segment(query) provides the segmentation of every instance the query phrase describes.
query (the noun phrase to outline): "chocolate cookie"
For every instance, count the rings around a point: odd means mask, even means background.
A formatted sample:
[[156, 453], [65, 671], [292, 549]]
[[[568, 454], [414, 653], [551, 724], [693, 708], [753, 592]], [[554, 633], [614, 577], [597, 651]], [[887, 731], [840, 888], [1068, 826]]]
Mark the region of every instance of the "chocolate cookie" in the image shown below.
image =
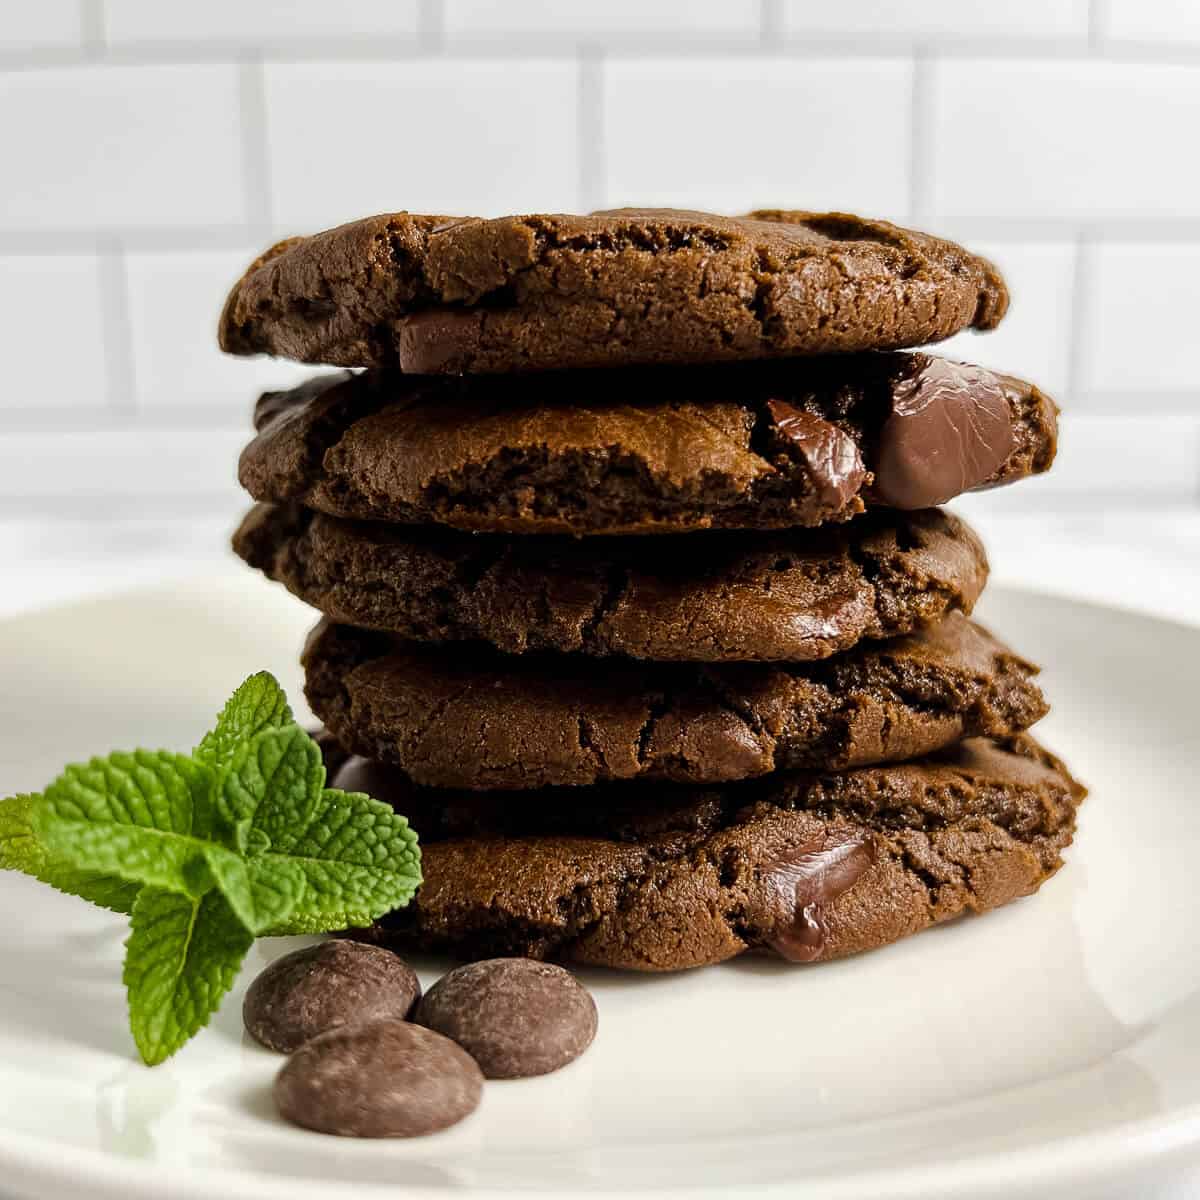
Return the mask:
[[689, 363], [907, 347], [936, 341], [969, 326], [989, 330], [1003, 318], [1009, 297], [994, 266], [952, 243], [876, 220], [835, 213], [763, 211], [736, 218], [687, 211], [630, 209], [591, 214], [511, 216], [490, 220], [398, 213], [367, 218], [317, 235], [280, 242], [255, 261], [229, 294], [220, 323], [221, 348], [236, 354], [270, 353], [307, 362], [354, 366], [395, 365], [411, 373], [501, 372], [660, 363]]
[[[391, 946], [452, 953], [467, 959], [519, 954], [638, 970], [674, 970], [714, 963], [760, 947], [797, 963], [831, 959], [875, 948], [966, 912], [982, 912], [1034, 891], [1060, 866], [1085, 791], [1058, 760], [1024, 735], [1005, 740], [971, 739], [914, 762], [825, 775], [785, 774], [708, 791], [641, 784], [566, 790], [526, 797], [458, 796], [463, 809], [483, 799], [475, 833], [440, 842], [422, 826], [424, 882], [413, 905], [354, 935]], [[420, 812], [416, 788], [397, 774], [400, 804]], [[554, 832], [534, 833], [546, 813], [557, 814]], [[610, 791], [635, 795], [612, 802], [600, 793]]]
[[391, 632], [416, 641], [486, 640], [508, 653], [548, 650], [663, 660], [713, 661], [814, 660], [848, 649], [862, 639], [893, 637], [937, 620], [953, 609], [970, 612], [988, 577], [985, 552], [974, 532], [959, 518], [935, 509], [911, 513], [880, 511], [847, 524], [811, 530], [758, 533], [713, 532], [664, 537], [583, 539], [462, 534], [454, 531], [343, 520], [296, 507], [259, 505], [246, 516], [232, 542], [239, 556], [336, 621]]
[[791, 768], [831, 769], [911, 758], [972, 734], [1007, 734], [1026, 728], [1044, 714], [1047, 705], [1031, 677], [1037, 669], [956, 612], [935, 626], [893, 641], [863, 644], [845, 654], [815, 663], [690, 665], [547, 655], [507, 656], [477, 644], [438, 649], [322, 620], [305, 645], [306, 694], [314, 713], [350, 752], [399, 765], [419, 783], [440, 787], [527, 788], [646, 777], [684, 782], [731, 781]]
[[672, 532], [718, 527], [767, 529], [849, 519], [871, 504], [914, 510], [940, 504], [968, 490], [1005, 484], [1048, 469], [1055, 455], [1057, 411], [1051, 399], [1023, 381], [921, 354], [875, 354], [694, 370], [642, 370], [459, 380], [408, 377], [390, 371], [320, 376], [289, 392], [264, 394], [255, 410], [258, 434], [242, 453], [238, 478], [257, 501], [296, 502], [333, 515], [407, 523], [442, 523], [466, 530], [550, 534]]

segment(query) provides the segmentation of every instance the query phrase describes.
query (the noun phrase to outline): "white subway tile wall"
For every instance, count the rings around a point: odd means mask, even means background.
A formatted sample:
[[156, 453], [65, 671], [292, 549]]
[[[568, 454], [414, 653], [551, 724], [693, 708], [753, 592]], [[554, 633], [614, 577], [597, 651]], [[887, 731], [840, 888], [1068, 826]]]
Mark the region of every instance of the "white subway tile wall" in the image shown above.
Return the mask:
[[420, 28], [420, 8], [418, 0], [280, 0], [206, 0], [202, 3], [174, 4], [156, 0], [105, 0], [103, 5], [105, 34], [113, 46], [153, 43], [167, 44], [199, 41], [238, 45], [249, 39], [260, 42], [284, 44], [298, 39], [317, 38], [349, 39], [378, 36], [416, 38]]
[[1200, 43], [1200, 6], [1193, 0], [1097, 0], [1099, 6], [1097, 16], [1099, 31], [1102, 35], [1117, 40], [1141, 41], [1149, 43], [1165, 43], [1185, 40]]
[[1135, 411], [1127, 415], [1099, 416], [1068, 412], [1061, 417], [1060, 453], [1051, 473], [1023, 482], [1021, 486], [997, 490], [989, 498], [1001, 510], [1042, 510], [1052, 506], [1056, 499], [1069, 497], [1091, 503], [1098, 493], [1097, 477], [1106, 476], [1101, 495], [1113, 507], [1132, 501], [1160, 501], [1171, 494], [1192, 497], [1200, 448], [1200, 424], [1194, 418], [1180, 415], [1156, 417], [1148, 427], [1144, 415]]
[[37, 3], [11, 4], [5, 6], [0, 24], [0, 52], [35, 47], [41, 48], [78, 46], [83, 36], [82, 11], [79, 0], [37, 0]]
[[1178, 392], [1193, 401], [1200, 383], [1193, 355], [1180, 351], [1197, 345], [1197, 316], [1200, 312], [1200, 243], [1166, 243], [1146, 246], [1127, 242], [1111, 242], [1085, 247], [1084, 273], [1087, 280], [1087, 294], [1082, 309], [1084, 324], [1083, 337], [1090, 350], [1081, 364], [1081, 386], [1096, 397]]
[[134, 370], [133, 400], [138, 409], [152, 415], [155, 410], [189, 410], [189, 415], [244, 427], [248, 400], [256, 391], [293, 386], [311, 373], [311, 367], [262, 357], [243, 361], [221, 353], [216, 343], [217, 316], [228, 290], [260, 248], [248, 245], [236, 250], [198, 251], [131, 252], [126, 260]]
[[969, 237], [971, 248], [991, 259], [1000, 268], [1011, 293], [1011, 306], [999, 328], [986, 334], [964, 332], [940, 344], [938, 353], [987, 366], [1030, 379], [1055, 396], [1066, 396], [1070, 385], [1070, 334], [1077, 252], [1075, 242], [999, 242]]
[[265, 89], [269, 169], [276, 222], [291, 232], [319, 228], [358, 215], [398, 208], [451, 213], [472, 209], [489, 213], [575, 206], [578, 187], [578, 68], [573, 60], [448, 60], [440, 58], [383, 63], [335, 63], [267, 64]]
[[249, 219], [244, 182], [238, 66], [232, 64], [119, 66], [104, 63], [44, 69], [7, 70], [0, 74], [0, 154], [6, 182], [0, 207], [0, 233], [39, 231], [179, 230], [194, 226], [239, 227]]
[[734, 212], [753, 205], [854, 208], [953, 235], [994, 258], [1010, 279], [1014, 306], [999, 332], [954, 338], [944, 351], [1032, 378], [1061, 400], [1065, 410], [1061, 463], [1049, 478], [988, 498], [1006, 511], [1195, 505], [1200, 494], [1200, 388], [1189, 355], [1200, 294], [1200, 169], [1192, 145], [1200, 120], [1200, 5], [1191, 0], [869, 0], [576, 0], [218, 0], [183, 7], [154, 0], [45, 0], [6, 8], [0, 27], [0, 344], [7, 383], [0, 397], [0, 517], [154, 509], [231, 520], [241, 503], [233, 473], [256, 390], [294, 383], [307, 369], [279, 362], [222, 358], [212, 328], [227, 284], [270, 239], [390, 208], [478, 213], [665, 202]]
[[[0, 392], [0, 440], [4, 439], [4, 415], [17, 411], [42, 411], [47, 425], [61, 426], [65, 409], [105, 410], [113, 398], [109, 395], [104, 328], [101, 314], [106, 303], [102, 258], [97, 254], [65, 254], [53, 256], [0, 256], [0, 360], [4, 365], [4, 384]], [[69, 352], [64, 352], [64, 330], [71, 330]]]
[[745, 57], [731, 60], [689, 58], [605, 62], [602, 75], [605, 205], [662, 204], [737, 212], [756, 207], [868, 209], [884, 216], [904, 217], [909, 203], [911, 60], [862, 58], [838, 60]]
[[1122, 220], [1140, 224], [1165, 218], [1200, 218], [1200, 189], [1195, 158], [1187, 151], [1200, 127], [1200, 71], [1196, 64], [990, 59], [942, 59], [933, 66], [931, 145], [934, 213], [950, 217], [1048, 219], [1058, 221]]
[[559, 0], [522, 0], [516, 4], [504, 0], [444, 0], [444, 28], [449, 37], [530, 38], [649, 35], [680, 36], [733, 36], [757, 37], [760, 30], [760, 0], [638, 0], [606, 0], [602, 3], [563, 2]]
[[911, 38], [983, 36], [1088, 38], [1088, 0], [950, 0], [922, 0], [918, 3], [906, 3], [895, 0], [840, 0], [832, 5], [806, 0], [782, 0], [782, 28], [789, 34], [844, 34], [869, 36], [882, 33]]
[[169, 430], [141, 429], [86, 431], [4, 432], [4, 468], [0, 472], [0, 501], [28, 501], [39, 510], [64, 511], [73, 514], [135, 516], [153, 513], [161, 506], [171, 511], [185, 511], [195, 504], [216, 506], [216, 512], [232, 512], [246, 503], [236, 486], [236, 462], [246, 436], [239, 430], [216, 431], [183, 426]]

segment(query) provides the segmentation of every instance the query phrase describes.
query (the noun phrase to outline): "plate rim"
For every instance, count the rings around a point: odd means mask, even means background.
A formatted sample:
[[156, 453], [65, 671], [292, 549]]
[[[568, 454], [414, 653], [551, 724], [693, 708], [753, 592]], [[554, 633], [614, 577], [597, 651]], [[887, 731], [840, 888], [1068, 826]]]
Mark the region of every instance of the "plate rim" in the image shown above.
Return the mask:
[[[571, 1193], [590, 1200], [649, 1200], [662, 1195], [725, 1196], [741, 1194], [763, 1200], [796, 1195], [798, 1189], [817, 1189], [823, 1200], [849, 1200], [860, 1195], [898, 1200], [962, 1195], [965, 1188], [974, 1196], [1011, 1196], [1014, 1190], [1054, 1179], [1056, 1186], [1080, 1186], [1104, 1178], [1108, 1183], [1148, 1166], [1165, 1167], [1172, 1162], [1197, 1157], [1200, 1150], [1200, 1105], [1199, 1101], [1160, 1117], [1142, 1118], [1016, 1150], [982, 1152], [946, 1162], [804, 1176], [741, 1185], [733, 1192], [727, 1183], [698, 1187], [657, 1183], [649, 1188], [588, 1188]], [[61, 1188], [81, 1188], [94, 1200], [138, 1200], [169, 1195], [175, 1200], [211, 1200], [218, 1194], [226, 1200], [342, 1200], [353, 1196], [376, 1200], [397, 1195], [396, 1185], [250, 1173], [216, 1168], [120, 1159], [88, 1147], [73, 1148], [69, 1162], [58, 1148], [31, 1138], [19, 1138], [0, 1128], [0, 1162], [7, 1183], [36, 1184], [36, 1191], [22, 1190], [21, 1196], [58, 1195]], [[444, 1200], [451, 1194], [478, 1200], [512, 1200], [518, 1189], [488, 1186], [452, 1189], [404, 1186], [405, 1200]], [[553, 1196], [553, 1190], [530, 1189], [526, 1194]]]
[[[1110, 1182], [1137, 1171], [1200, 1160], [1200, 1101], [1148, 1116], [1008, 1150], [987, 1150], [937, 1162], [804, 1175], [738, 1186], [735, 1192], [726, 1183], [702, 1187], [657, 1183], [648, 1188], [588, 1188], [575, 1193], [593, 1200], [648, 1200], [662, 1194], [707, 1196], [744, 1194], [761, 1200], [816, 1189], [820, 1197], [883, 1196], [898, 1200], [957, 1195], [966, 1187], [976, 1196], [998, 1196], [1054, 1178], [1056, 1184], [1077, 1187], [1103, 1179]], [[211, 1200], [217, 1193], [227, 1200], [338, 1200], [353, 1196], [369, 1199], [396, 1194], [396, 1184], [265, 1174], [224, 1168], [122, 1158], [91, 1147], [68, 1147], [0, 1126], [0, 1183], [23, 1197], [51, 1196], [70, 1186], [100, 1200], [138, 1200], [168, 1194], [179, 1200]], [[171, 579], [52, 604], [0, 617], [0, 628], [38, 619], [70, 619], [74, 612], [99, 605], [141, 600], [156, 593], [175, 593], [186, 585], [218, 592], [228, 582], [221, 577], [182, 575]], [[1200, 624], [1128, 605], [1096, 600], [1067, 591], [1007, 582], [997, 584], [990, 591], [1084, 608], [1135, 623], [1166, 627], [1174, 634], [1200, 638]], [[406, 1185], [402, 1193], [413, 1200], [442, 1200], [455, 1193], [481, 1200], [513, 1200], [513, 1189], [488, 1185], [451, 1190]], [[933, 1120], [940, 1109], [935, 1106], [922, 1114]], [[778, 1140], [786, 1134], [774, 1134], [763, 1140]]]

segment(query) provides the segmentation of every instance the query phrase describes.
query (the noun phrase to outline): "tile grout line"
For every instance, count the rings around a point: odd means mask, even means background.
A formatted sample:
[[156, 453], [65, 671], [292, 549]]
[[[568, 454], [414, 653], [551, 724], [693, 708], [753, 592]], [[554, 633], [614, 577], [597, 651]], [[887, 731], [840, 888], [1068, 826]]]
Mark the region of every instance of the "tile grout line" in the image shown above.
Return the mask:
[[[1098, 59], [1129, 66], [1200, 65], [1200, 46], [1176, 42], [1139, 40], [1112, 41], [1103, 30], [1103, 15], [1096, 37], [991, 39], [978, 37], [875, 35], [870, 36], [785, 34], [776, 24], [771, 0], [764, 0], [758, 30], [735, 42], [722, 43], [719, 39], [626, 33], [587, 39], [608, 53], [637, 59], [715, 56], [728, 58], [787, 57], [804, 59], [909, 57], [923, 49], [945, 58], [996, 61], [1078, 62]], [[569, 58], [578, 47], [579, 38], [551, 36], [524, 41], [516, 54], [510, 44], [486, 38], [446, 38], [437, 0], [423, 0], [418, 34], [334, 39], [325, 38], [263, 39], [252, 45], [227, 39], [201, 39], [112, 45], [94, 15], [88, 17], [89, 46], [35, 48], [0, 52], [0, 73], [85, 65], [98, 58], [112, 66], [197, 65], [231, 62], [250, 50], [273, 62], [345, 64], [394, 61], [443, 55], [453, 59]]]
[[135, 360], [129, 286], [125, 248], [119, 238], [101, 238], [98, 243], [102, 337], [105, 352], [107, 404], [109, 412], [128, 418], [137, 412]]
[[421, 48], [427, 51], [440, 52], [445, 46], [445, 14], [441, 0], [418, 0], [418, 41]]
[[909, 120], [909, 220], [918, 225], [928, 219], [932, 211], [933, 158], [932, 154], [933, 90], [933, 61], [925, 49], [919, 48], [912, 58], [911, 101]]
[[764, 44], [776, 44], [782, 39], [783, 25], [781, 0], [760, 0], [759, 29], [760, 41]]
[[265, 79], [265, 67], [261, 53], [254, 52], [241, 58], [238, 63], [238, 92], [243, 183], [243, 197], [247, 221], [258, 231], [257, 237], [269, 236], [274, 224], [274, 217], [269, 164], [269, 123]]
[[93, 58], [103, 55], [107, 47], [107, 26], [104, 0], [78, 0], [80, 7], [81, 47], [86, 57]]
[[190, 404], [177, 413], [171, 409], [143, 407], [138, 410], [64, 405], [52, 407], [0, 409], [0, 426], [6, 434], [35, 436], [65, 432], [84, 435], [173, 433], [231, 433], [246, 434], [246, 414], [243, 407], [235, 409], [225, 404], [219, 408], [207, 409], [198, 404]]
[[1082, 380], [1084, 375], [1087, 323], [1091, 311], [1088, 299], [1092, 270], [1092, 258], [1093, 238], [1087, 230], [1080, 230], [1075, 239], [1075, 255], [1071, 283], [1070, 311], [1068, 335], [1069, 341], [1065, 400], [1073, 407], [1077, 398], [1083, 395]]
[[97, 236], [119, 239], [127, 250], [155, 252], [224, 250], [245, 247], [256, 231], [247, 221], [236, 225], [226, 226], [149, 229], [138, 227], [124, 227], [83, 229], [47, 228], [0, 232], [0, 255], [17, 257], [73, 255], [94, 250]]
[[1104, 10], [1104, 0], [1088, 0], [1087, 16], [1088, 42], [1089, 49], [1096, 53], [1103, 48], [1105, 27], [1107, 23]]
[[577, 130], [578, 180], [580, 211], [587, 212], [600, 208], [606, 200], [606, 170], [604, 138], [604, 115], [603, 108], [604, 70], [603, 53], [597, 48], [585, 45], [580, 47], [577, 59]]
[[236, 500], [231, 504], [225, 493], [214, 491], [176, 493], [152, 490], [144, 493], [122, 491], [101, 495], [93, 494], [79, 495], [68, 492], [51, 492], [23, 499], [0, 495], [0, 518], [6, 521], [35, 520], [125, 521], [145, 519], [146, 510], [153, 510], [164, 522], [189, 518], [235, 520], [239, 506]]

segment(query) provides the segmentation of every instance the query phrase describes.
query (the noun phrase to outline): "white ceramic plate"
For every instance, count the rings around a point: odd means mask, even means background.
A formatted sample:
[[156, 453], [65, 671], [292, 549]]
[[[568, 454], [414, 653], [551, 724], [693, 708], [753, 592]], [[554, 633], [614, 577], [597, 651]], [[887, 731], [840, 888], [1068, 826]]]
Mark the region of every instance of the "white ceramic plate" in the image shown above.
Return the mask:
[[[480, 1111], [453, 1131], [410, 1143], [353, 1142], [302, 1132], [276, 1119], [268, 1089], [280, 1059], [243, 1038], [238, 985], [211, 1026], [170, 1063], [150, 1071], [136, 1062], [125, 1027], [119, 972], [124, 923], [13, 875], [0, 876], [0, 1191], [43, 1197], [327, 1200], [388, 1194], [427, 1198], [532, 1193], [643, 1196], [673, 1189], [716, 1194], [905, 1197], [1008, 1195], [1041, 1179], [1062, 1190], [1186, 1153], [1200, 1140], [1200, 751], [1193, 687], [1200, 672], [1200, 631], [1071, 601], [994, 588], [980, 614], [1021, 651], [1048, 665], [1042, 681], [1056, 708], [1038, 732], [1093, 787], [1067, 867], [1035, 897], [854, 960], [807, 968], [750, 960], [671, 978], [584, 973], [600, 1007], [600, 1036], [591, 1051], [569, 1069], [539, 1080], [488, 1084]], [[189, 747], [228, 693], [251, 669], [271, 668], [298, 699], [297, 647], [310, 616], [277, 590], [252, 579], [145, 592], [0, 623], [0, 789], [37, 789], [67, 760], [138, 744]], [[244, 982], [290, 942], [268, 942], [253, 950]]]

